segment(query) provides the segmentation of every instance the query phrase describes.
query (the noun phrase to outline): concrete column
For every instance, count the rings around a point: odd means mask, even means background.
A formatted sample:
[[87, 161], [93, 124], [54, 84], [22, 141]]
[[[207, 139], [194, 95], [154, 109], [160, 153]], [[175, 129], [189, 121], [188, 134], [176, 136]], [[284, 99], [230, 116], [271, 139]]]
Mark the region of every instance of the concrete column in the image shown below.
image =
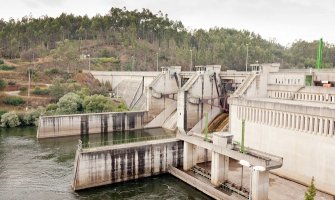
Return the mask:
[[[212, 151], [211, 171], [211, 183], [216, 186], [218, 186], [226, 180], [228, 179], [229, 163], [229, 157], [223, 155], [216, 152]], [[226, 147], [228, 143], [228, 141], [232, 140], [233, 135], [229, 134], [218, 133], [214, 133], [213, 136], [213, 143], [214, 145], [218, 145]]]
[[313, 132], [315, 135], [318, 131], [319, 124], [318, 123], [318, 118], [316, 117], [314, 117], [314, 128]]
[[252, 175], [252, 185], [251, 187], [252, 199], [259, 200], [268, 200], [268, 196], [269, 180], [269, 172], [267, 171], [262, 172], [253, 170]]
[[283, 112], [279, 112], [279, 119], [280, 119], [279, 123], [279, 127], [283, 127], [283, 117], [284, 113]]
[[324, 135], [327, 136], [329, 131], [329, 126], [330, 122], [329, 124], [330, 120], [329, 119], [325, 119], [324, 131]]
[[304, 126], [303, 131], [306, 132], [308, 131], [308, 127], [309, 123], [308, 122], [309, 117], [307, 116], [305, 116]]
[[300, 126], [299, 131], [301, 131], [301, 133], [304, 129], [304, 116], [302, 115], [300, 115]]
[[308, 131], [309, 133], [313, 133], [313, 128], [314, 130], [313, 123], [313, 117], [309, 117], [309, 126]]
[[196, 163], [196, 153], [195, 146], [192, 144], [184, 141], [183, 161], [183, 170], [185, 170], [186, 171], [191, 169]]
[[319, 118], [319, 128], [318, 132], [321, 136], [323, 133], [323, 129], [324, 125], [323, 127], [324, 123], [324, 122], [323, 118]]
[[292, 114], [292, 123], [291, 127], [294, 131], [296, 123], [295, 122], [295, 114]]
[[334, 134], [334, 120], [332, 119], [330, 119], [330, 125], [329, 132], [329, 136], [333, 136]]
[[285, 113], [284, 112], [284, 117], [283, 121], [284, 119], [283, 128], [285, 128], [287, 127], [287, 115], [289, 114]]

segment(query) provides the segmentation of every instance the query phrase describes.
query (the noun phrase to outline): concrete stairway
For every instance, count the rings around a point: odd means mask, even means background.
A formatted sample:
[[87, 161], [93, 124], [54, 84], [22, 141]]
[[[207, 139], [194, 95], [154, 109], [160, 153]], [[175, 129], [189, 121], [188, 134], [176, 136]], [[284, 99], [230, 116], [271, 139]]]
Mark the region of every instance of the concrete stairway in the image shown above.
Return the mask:
[[174, 131], [176, 130], [177, 120], [177, 110], [175, 110], [167, 119], [164, 123], [162, 127], [166, 129], [172, 130]]
[[234, 97], [238, 97], [243, 95], [250, 85], [251, 85], [255, 78], [256, 78], [257, 74], [250, 74], [238, 88], [233, 94], [232, 96]]

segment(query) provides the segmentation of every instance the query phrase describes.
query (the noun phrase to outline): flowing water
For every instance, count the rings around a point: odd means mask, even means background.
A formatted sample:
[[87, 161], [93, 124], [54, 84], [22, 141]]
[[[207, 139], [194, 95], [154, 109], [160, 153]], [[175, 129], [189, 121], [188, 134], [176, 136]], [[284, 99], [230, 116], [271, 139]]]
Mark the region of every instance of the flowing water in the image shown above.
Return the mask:
[[[74, 159], [79, 137], [70, 137], [54, 139], [50, 139], [36, 140], [36, 128], [28, 128], [22, 128], [0, 129], [0, 199], [8, 200], [13, 199], [27, 199], [42, 200], [46, 199], [50, 200], [57, 199], [63, 200], [70, 199], [170, 199], [210, 199], [210, 198], [193, 188], [172, 176], [167, 174], [128, 182], [105, 186], [77, 192], [72, 191], [70, 184], [72, 179]], [[129, 139], [141, 137], [146, 138], [153, 136], [171, 134], [163, 131], [162, 129], [150, 129], [152, 130], [126, 132], [124, 133], [112, 133], [105, 135], [91, 135], [87, 138], [82, 138], [87, 144], [98, 144], [102, 145], [108, 143], [112, 140], [127, 142]]]

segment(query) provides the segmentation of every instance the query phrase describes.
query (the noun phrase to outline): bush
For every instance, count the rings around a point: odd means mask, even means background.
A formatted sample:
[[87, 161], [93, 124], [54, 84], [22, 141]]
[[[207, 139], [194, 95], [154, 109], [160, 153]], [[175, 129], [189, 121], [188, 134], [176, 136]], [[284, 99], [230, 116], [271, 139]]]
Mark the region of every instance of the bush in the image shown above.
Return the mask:
[[16, 82], [14, 81], [10, 81], [9, 80], [8, 85], [13, 86], [17, 85], [16, 84]]
[[4, 64], [4, 62], [1, 58], [0, 61], [0, 65]]
[[50, 68], [52, 69], [48, 69], [44, 70], [44, 73], [49, 76], [52, 75], [63, 74], [63, 72], [57, 68]]
[[40, 115], [41, 115], [45, 113], [45, 109], [41, 107], [38, 108], [29, 112], [25, 113], [20, 116], [19, 117], [21, 124], [25, 126], [38, 126], [38, 122]]
[[21, 92], [27, 91], [27, 87], [25, 86], [20, 86], [19, 89]]
[[0, 79], [0, 90], [5, 88], [7, 85], [6, 81], [5, 81], [2, 79]]
[[21, 124], [19, 118], [17, 114], [13, 112], [10, 112], [3, 114], [1, 118], [1, 127], [15, 127], [20, 125]]
[[51, 92], [47, 89], [41, 89], [37, 87], [38, 88], [35, 88], [32, 92], [33, 94], [38, 95], [47, 95]]
[[24, 101], [21, 97], [17, 96], [6, 96], [3, 101], [3, 103], [7, 104], [8, 105], [18, 106], [25, 103], [25, 99]]
[[57, 114], [73, 114], [82, 111], [82, 100], [79, 95], [76, 94], [71, 92], [72, 93], [69, 93], [60, 98], [57, 104], [58, 107], [56, 111]]
[[91, 96], [86, 96], [83, 102], [83, 107], [85, 112], [93, 113], [104, 112], [111, 112], [115, 110], [116, 109], [112, 102], [109, 98], [102, 95], [96, 95], [98, 94]]
[[0, 70], [8, 71], [13, 70], [15, 70], [15, 67], [14, 66], [10, 66], [3, 64], [1, 65], [0, 66]]
[[1, 116], [6, 113], [8, 112], [5, 110], [1, 110], [0, 108], [0, 118], [1, 120]]

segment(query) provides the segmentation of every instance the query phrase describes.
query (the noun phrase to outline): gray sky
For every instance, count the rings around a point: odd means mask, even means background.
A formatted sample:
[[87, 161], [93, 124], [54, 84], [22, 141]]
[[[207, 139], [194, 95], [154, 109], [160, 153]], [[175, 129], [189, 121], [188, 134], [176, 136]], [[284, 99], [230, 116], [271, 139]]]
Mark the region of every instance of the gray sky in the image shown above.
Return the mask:
[[11, 17], [15, 19], [20, 18], [31, 13], [33, 17], [38, 17], [45, 15], [55, 17], [59, 15], [63, 12], [78, 15], [84, 15], [93, 16], [97, 14], [106, 14], [111, 7], [125, 7], [132, 10], [137, 9], [147, 8], [156, 14], [160, 9], [163, 13], [167, 13], [172, 20], [179, 20], [189, 29], [202, 28], [206, 29], [214, 27], [234, 28], [240, 30], [244, 29], [258, 33], [265, 39], [275, 39], [283, 45], [287, 45], [297, 39], [303, 39], [309, 41], [316, 40], [322, 37], [327, 41], [334, 44], [335, 40], [335, 0], [208, 0], [204, 1], [198, 0], [97, 0], [9, 0], [1, 4], [0, 14], [0, 18], [7, 20]]

